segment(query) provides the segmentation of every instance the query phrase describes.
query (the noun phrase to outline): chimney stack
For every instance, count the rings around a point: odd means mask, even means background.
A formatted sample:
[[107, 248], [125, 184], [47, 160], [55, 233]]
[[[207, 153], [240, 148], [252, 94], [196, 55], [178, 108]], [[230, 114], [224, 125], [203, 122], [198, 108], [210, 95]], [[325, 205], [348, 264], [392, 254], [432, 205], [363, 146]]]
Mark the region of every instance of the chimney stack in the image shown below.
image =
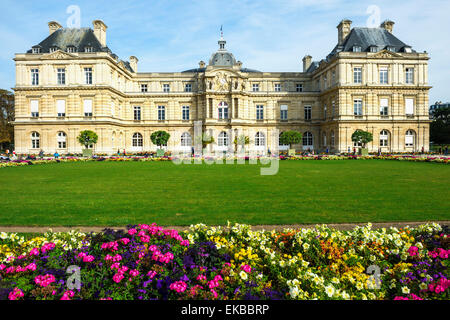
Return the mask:
[[129, 59], [130, 65], [134, 72], [137, 73], [137, 69], [138, 65], [137, 67], [138, 61], [139, 61], [137, 57], [133, 56], [132, 55]]
[[347, 19], [343, 19], [337, 27], [338, 31], [338, 45], [342, 45], [347, 37], [351, 30], [351, 27], [352, 21]]
[[393, 32], [393, 27], [395, 23], [393, 21], [389, 20], [385, 20], [380, 26], [380, 28], [383, 28], [392, 34]]
[[52, 21], [48, 23], [49, 31], [50, 36], [52, 34], [56, 31], [62, 28], [62, 27], [59, 23], [55, 21]]
[[308, 69], [311, 65], [312, 61], [312, 57], [310, 55], [306, 55], [303, 59], [303, 72], [307, 72]]
[[106, 33], [107, 27], [103, 21], [99, 20], [94, 20], [93, 23], [94, 29], [94, 33], [97, 38], [102, 46], [102, 47], [106, 47]]
[[200, 61], [199, 64], [199, 68], [205, 68], [206, 67], [206, 63], [204, 61]]

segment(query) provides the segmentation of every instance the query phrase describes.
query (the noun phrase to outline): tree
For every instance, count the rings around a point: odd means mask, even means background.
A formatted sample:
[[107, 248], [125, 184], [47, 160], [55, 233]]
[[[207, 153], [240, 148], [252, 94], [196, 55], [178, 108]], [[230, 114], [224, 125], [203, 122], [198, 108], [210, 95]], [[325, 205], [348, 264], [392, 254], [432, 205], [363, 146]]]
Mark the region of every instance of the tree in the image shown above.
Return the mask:
[[289, 145], [289, 148], [292, 149], [291, 145], [292, 146], [294, 144], [299, 144], [302, 140], [302, 135], [300, 132], [294, 131], [284, 131], [286, 132], [282, 132], [280, 136], [280, 144], [283, 145]]
[[356, 143], [361, 143], [363, 149], [364, 148], [365, 149], [367, 144], [373, 141], [373, 137], [372, 133], [361, 130], [357, 130], [353, 133], [352, 137], [352, 141]]
[[430, 139], [434, 144], [443, 145], [450, 144], [450, 107], [444, 107], [446, 108], [441, 108], [434, 110], [433, 115], [433, 121], [430, 127]]
[[0, 150], [10, 148], [14, 141], [14, 131], [13, 122], [15, 118], [14, 109], [14, 94], [6, 90], [0, 89]]
[[234, 140], [235, 149], [237, 152], [237, 146], [240, 145], [240, 146], [249, 145], [250, 143], [250, 141], [249, 137], [244, 135], [239, 135], [241, 136], [236, 136]]
[[85, 130], [85, 131], [80, 132], [80, 134], [77, 138], [79, 142], [83, 147], [84, 145], [87, 150], [91, 144], [92, 145], [93, 145], [97, 143], [98, 139], [98, 135], [94, 132], [89, 130]]
[[151, 141], [152, 141], [154, 145], [157, 145], [161, 150], [162, 146], [168, 145], [167, 144], [170, 138], [170, 134], [165, 131], [155, 131], [151, 136]]

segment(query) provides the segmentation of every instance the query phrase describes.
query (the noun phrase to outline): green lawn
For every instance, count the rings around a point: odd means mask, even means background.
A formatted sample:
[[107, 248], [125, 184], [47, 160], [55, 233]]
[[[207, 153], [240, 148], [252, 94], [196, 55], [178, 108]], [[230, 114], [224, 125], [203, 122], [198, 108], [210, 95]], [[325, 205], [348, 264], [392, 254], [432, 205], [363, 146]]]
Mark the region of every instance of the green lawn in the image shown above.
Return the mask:
[[185, 165], [177, 166], [170, 162], [100, 162], [52, 164], [0, 169], [0, 225], [19, 226], [121, 226], [140, 223], [156, 223], [164, 225], [188, 225], [198, 223], [221, 225], [228, 221], [253, 224], [280, 224], [325, 223], [450, 220], [450, 166], [440, 164], [374, 160], [360, 161], [349, 160], [345, 161], [281, 161], [279, 173], [274, 176], [261, 176], [259, 165]]

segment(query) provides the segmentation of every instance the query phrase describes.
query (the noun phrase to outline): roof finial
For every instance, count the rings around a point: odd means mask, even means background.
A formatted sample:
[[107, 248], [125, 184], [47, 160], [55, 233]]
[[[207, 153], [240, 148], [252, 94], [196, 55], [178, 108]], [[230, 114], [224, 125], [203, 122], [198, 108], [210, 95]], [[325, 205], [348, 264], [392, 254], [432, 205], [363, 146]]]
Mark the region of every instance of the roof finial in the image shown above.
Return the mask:
[[221, 25], [221, 30], [220, 28], [221, 34], [221, 39], [223, 39], [223, 25]]
[[221, 32], [221, 36], [219, 42], [218, 41], [219, 45], [219, 49], [221, 50], [225, 50], [225, 46], [226, 42], [223, 37], [223, 25], [221, 25], [220, 32]]

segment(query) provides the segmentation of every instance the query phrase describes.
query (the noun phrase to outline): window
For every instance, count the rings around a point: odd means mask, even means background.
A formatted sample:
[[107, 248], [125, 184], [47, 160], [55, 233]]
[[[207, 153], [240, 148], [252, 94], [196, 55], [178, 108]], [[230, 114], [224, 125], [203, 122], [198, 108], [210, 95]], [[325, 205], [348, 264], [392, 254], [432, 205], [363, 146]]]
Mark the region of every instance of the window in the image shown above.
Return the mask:
[[386, 68], [380, 68], [380, 72], [379, 77], [380, 84], [388, 84], [388, 69]]
[[31, 137], [31, 141], [32, 149], [39, 149], [40, 147], [40, 137], [39, 133], [35, 132], [32, 132]]
[[168, 93], [170, 92], [170, 85], [168, 84], [163, 84], [163, 92]]
[[382, 130], [380, 133], [380, 147], [387, 147], [389, 144], [389, 132], [386, 130]]
[[93, 115], [93, 113], [92, 100], [85, 100], [83, 101], [84, 105], [83, 107], [84, 111], [84, 116], [87, 117], [92, 117]]
[[86, 47], [85, 48], [85, 53], [92, 53], [93, 51], [93, 47], [89, 46], [88, 46]]
[[57, 84], [60, 85], [65, 85], [66, 81], [65, 80], [65, 68], [58, 68], [57, 71]]
[[31, 69], [31, 83], [34, 87], [35, 86], [39, 85], [39, 69]]
[[370, 46], [370, 51], [371, 53], [375, 53], [378, 52], [378, 47], [376, 46]]
[[333, 86], [336, 82], [336, 73], [333, 69], [332, 74], [332, 84]]
[[228, 104], [225, 102], [221, 102], [218, 107], [218, 118], [219, 120], [228, 119]]
[[361, 47], [359, 46], [353, 46], [353, 52], [361, 52]]
[[280, 119], [283, 121], [287, 121], [288, 119], [288, 106], [286, 105], [281, 105], [280, 108]]
[[141, 84], [141, 92], [143, 93], [148, 92], [148, 85], [146, 84]]
[[192, 92], [192, 84], [185, 84], [185, 92]]
[[164, 121], [166, 119], [165, 114], [165, 106], [158, 106], [158, 120], [160, 121]]
[[395, 52], [395, 47], [391, 46], [388, 46], [387, 49], [388, 51]]
[[362, 116], [363, 112], [362, 114], [362, 100], [360, 99], [355, 99], [354, 102], [354, 115], [357, 116]]
[[335, 135], [334, 131], [331, 131], [330, 137], [331, 135], [331, 139], [330, 143], [331, 141], [331, 146], [334, 146], [335, 144]]
[[218, 146], [223, 147], [225, 147], [229, 145], [229, 141], [228, 134], [225, 132], [221, 132], [218, 137]]
[[253, 84], [252, 87], [253, 92], [259, 92], [259, 84]]
[[303, 92], [303, 84], [298, 84], [297, 82], [296, 87], [296, 92]]
[[414, 82], [414, 68], [406, 68], [405, 71], [405, 80], [406, 84], [413, 84]]
[[387, 116], [388, 114], [388, 99], [380, 99], [380, 115], [383, 116]]
[[405, 101], [405, 112], [407, 116], [412, 116], [414, 113], [414, 99], [410, 98], [406, 98]]
[[324, 89], [327, 89], [328, 84], [327, 79], [327, 78], [325, 75], [323, 79], [324, 87], [323, 85]]
[[183, 119], [185, 121], [190, 120], [190, 107], [188, 106], [182, 106], [182, 121]]
[[415, 132], [413, 130], [409, 130], [406, 132], [405, 139], [405, 146], [408, 147], [413, 147], [415, 143]]
[[184, 147], [191, 147], [192, 145], [192, 139], [190, 134], [186, 132], [182, 134], [181, 139], [181, 146]]
[[281, 84], [280, 83], [276, 83], [274, 86], [275, 93], [276, 92], [281, 92]]
[[31, 99], [30, 104], [31, 117], [39, 117], [39, 101], [37, 100], [32, 100]]
[[257, 105], [256, 108], [256, 116], [257, 120], [263, 120], [264, 118], [264, 106], [262, 105]]
[[332, 101], [332, 117], [334, 117], [336, 112], [335, 107], [335, 101]]
[[265, 147], [265, 137], [264, 133], [260, 132], [257, 132], [256, 136], [255, 134], [255, 146], [258, 147]]
[[304, 107], [304, 112], [305, 120], [311, 120], [312, 118], [312, 107], [309, 105], [308, 105]]
[[57, 137], [58, 149], [65, 149], [67, 148], [67, 144], [66, 139], [67, 137], [65, 133], [63, 132], [58, 132]]
[[323, 114], [323, 118], [326, 119], [327, 117], [327, 106], [328, 105], [324, 104]]
[[362, 82], [362, 68], [360, 67], [358, 67], [353, 69], [353, 79], [355, 84], [361, 84]]
[[41, 48], [37, 47], [33, 48], [32, 49], [32, 53], [35, 54], [40, 54], [41, 52]]
[[141, 107], [139, 106], [134, 106], [134, 120], [136, 121], [140, 121], [141, 119]]
[[85, 76], [85, 84], [92, 85], [92, 81], [93, 77], [92, 68], [84, 68]]
[[68, 46], [66, 49], [67, 52], [70, 53], [75, 53], [76, 51], [76, 47], [72, 46]]
[[52, 53], [58, 50], [58, 47], [57, 47], [53, 46], [55, 47], [51, 47], [50, 46], [49, 53]]
[[136, 148], [137, 147], [143, 147], [143, 138], [141, 134], [140, 133], [136, 133], [133, 135], [132, 142], [132, 146]]
[[327, 136], [325, 131], [323, 134], [323, 146], [327, 146]]
[[313, 145], [313, 136], [311, 132], [305, 132], [302, 139], [303, 145], [304, 146], [312, 147]]
[[56, 101], [57, 109], [57, 116], [60, 117], [65, 117], [66, 113], [66, 101], [64, 100], [58, 100]]

